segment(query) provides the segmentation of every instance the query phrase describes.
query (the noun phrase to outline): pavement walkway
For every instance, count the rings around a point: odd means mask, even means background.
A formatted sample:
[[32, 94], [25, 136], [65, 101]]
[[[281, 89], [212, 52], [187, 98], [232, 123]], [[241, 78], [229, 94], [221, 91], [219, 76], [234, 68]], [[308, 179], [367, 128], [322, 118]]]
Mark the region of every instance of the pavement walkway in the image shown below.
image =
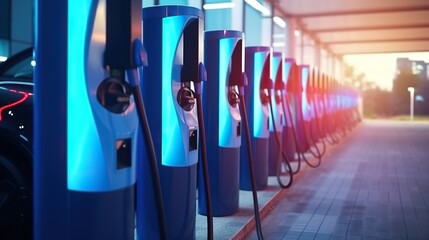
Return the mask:
[[[396, 121], [366, 120], [338, 145], [333, 147], [326, 155], [320, 169], [308, 169], [304, 171], [282, 200], [276, 205], [262, 221], [262, 226], [265, 239], [278, 239], [283, 240], [294, 239], [305, 240], [346, 239], [354, 240], [387, 239], [429, 239], [429, 123]], [[257, 239], [254, 230], [250, 235], [242, 238], [249, 239]]]

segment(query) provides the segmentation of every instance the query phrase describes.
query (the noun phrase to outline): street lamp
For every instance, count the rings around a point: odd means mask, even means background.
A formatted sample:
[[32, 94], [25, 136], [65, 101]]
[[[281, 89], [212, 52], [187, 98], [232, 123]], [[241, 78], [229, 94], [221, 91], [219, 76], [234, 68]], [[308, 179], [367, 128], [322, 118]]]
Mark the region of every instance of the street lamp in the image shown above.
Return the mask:
[[412, 87], [408, 87], [408, 91], [410, 92], [410, 120], [413, 121], [414, 117], [414, 93], [415, 89]]

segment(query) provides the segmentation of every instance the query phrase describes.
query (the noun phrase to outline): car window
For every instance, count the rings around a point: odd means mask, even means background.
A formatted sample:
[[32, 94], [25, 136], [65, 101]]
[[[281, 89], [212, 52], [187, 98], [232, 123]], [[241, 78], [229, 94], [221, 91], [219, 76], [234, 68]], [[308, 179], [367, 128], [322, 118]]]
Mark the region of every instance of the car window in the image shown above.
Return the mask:
[[33, 57], [29, 56], [17, 62], [13, 65], [7, 69], [5, 71], [2, 76], [5, 77], [13, 78], [26, 79], [32, 80], [33, 78], [33, 73], [34, 69], [33, 64], [34, 66]]

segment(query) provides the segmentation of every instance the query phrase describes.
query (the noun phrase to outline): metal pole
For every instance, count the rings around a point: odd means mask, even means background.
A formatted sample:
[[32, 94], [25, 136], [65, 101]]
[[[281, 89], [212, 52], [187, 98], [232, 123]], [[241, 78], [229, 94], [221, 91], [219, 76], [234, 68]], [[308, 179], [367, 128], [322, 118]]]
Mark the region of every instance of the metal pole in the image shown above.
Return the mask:
[[411, 104], [410, 102], [411, 108], [411, 121], [415, 120], [414, 119], [414, 88], [412, 92], [411, 90]]
[[414, 91], [415, 89], [413, 87], [409, 87], [408, 90], [410, 93], [410, 121], [413, 121], [414, 119]]

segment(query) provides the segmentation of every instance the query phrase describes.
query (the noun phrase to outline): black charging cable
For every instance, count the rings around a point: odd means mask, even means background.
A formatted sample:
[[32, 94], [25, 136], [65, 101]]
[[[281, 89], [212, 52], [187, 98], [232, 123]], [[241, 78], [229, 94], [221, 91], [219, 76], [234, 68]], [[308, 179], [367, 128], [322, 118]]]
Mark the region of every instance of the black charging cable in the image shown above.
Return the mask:
[[287, 168], [286, 170], [289, 174], [289, 180], [286, 184], [281, 180], [281, 176], [282, 162], [279, 157], [277, 167], [277, 180], [279, 184], [282, 188], [288, 188], [292, 185], [293, 181], [293, 176], [292, 169], [290, 163], [290, 161], [287, 156], [284, 152], [277, 132], [277, 127], [275, 122], [275, 118], [273, 109], [272, 98], [271, 94], [269, 92], [271, 91], [268, 91], [268, 96], [271, 115], [274, 132], [275, 137], [279, 151], [283, 160], [283, 162]]
[[342, 138], [344, 138], [346, 136], [345, 125], [345, 120], [343, 114], [343, 110], [338, 100], [339, 96], [336, 94], [334, 94], [334, 106], [335, 112], [334, 114], [336, 123], [335, 126], [335, 132], [339, 140]]
[[248, 155], [248, 159], [249, 169], [251, 181], [252, 193], [254, 209], [254, 213], [256, 225], [257, 235], [259, 240], [263, 240], [264, 239], [262, 231], [261, 221], [259, 211], [259, 207], [257, 194], [255, 177], [254, 168], [254, 162], [250, 136], [250, 131], [248, 123], [248, 119], [245, 101], [244, 96], [244, 86], [247, 86], [248, 80], [247, 82], [247, 77], [243, 72], [242, 79], [243, 83], [239, 87], [239, 91], [238, 93], [240, 105], [241, 115], [243, 119], [243, 123], [245, 130], [246, 140], [246, 144]]
[[[318, 159], [318, 161], [316, 165], [311, 164], [308, 160], [304, 154], [304, 159], [309, 166], [314, 168], [320, 166], [321, 160], [323, 155], [320, 150], [318, 145], [317, 144], [318, 140], [315, 138], [313, 129], [312, 126], [313, 124], [310, 120], [308, 124], [308, 129], [305, 128], [304, 119], [303, 114], [302, 116], [302, 121], [305, 143], [309, 146], [308, 151], [314, 158]], [[314, 152], [313, 148], [314, 148], [316, 152]], [[317, 122], [317, 118], [315, 116], [316, 120]], [[311, 143], [309, 140], [310, 137]]]
[[338, 143], [339, 143], [342, 137], [344, 136], [341, 130], [342, 123], [340, 121], [340, 114], [339, 110], [335, 104], [335, 102], [333, 106], [334, 110], [332, 114], [332, 118], [333, 120], [331, 125], [332, 125], [333, 130], [332, 130], [334, 138], [335, 138], [337, 144]]
[[[312, 155], [317, 158], [321, 158], [325, 155], [326, 151], [326, 144], [324, 140], [325, 139], [320, 136], [322, 135], [320, 125], [321, 125], [319, 116], [318, 109], [320, 105], [318, 101], [318, 93], [315, 87], [313, 87], [309, 86], [308, 90], [312, 90], [307, 94], [310, 98], [309, 102], [311, 103], [310, 106], [312, 106], [312, 110], [314, 113], [314, 119], [311, 123], [310, 121], [309, 131], [310, 137], [313, 142], [316, 149], [317, 153], [314, 153], [314, 152], [311, 148], [309, 149]], [[322, 149], [319, 148], [317, 144], [318, 144], [320, 140]], [[313, 125], [315, 124], [316, 126]], [[317, 133], [314, 132], [316, 131]]]
[[[322, 155], [318, 146], [317, 145], [317, 141], [314, 135], [313, 129], [312, 126], [313, 124], [310, 119], [310, 122], [309, 120], [306, 128], [304, 117], [301, 118], [303, 125], [303, 129], [302, 129], [304, 136], [304, 142], [305, 140], [307, 147], [308, 145], [307, 153], [310, 153], [313, 157], [318, 159], [318, 162], [320, 162], [322, 157]], [[303, 157], [307, 164], [311, 165], [311, 167], [316, 167], [320, 165], [320, 163], [316, 164], [317, 165], [310, 164], [308, 160], [304, 154]], [[314, 147], [315, 151], [313, 149]]]
[[213, 240], [213, 216], [211, 196], [210, 180], [208, 166], [207, 153], [204, 120], [202, 102], [202, 97], [201, 99], [202, 91], [201, 81], [207, 81], [207, 76], [206, 69], [201, 62], [199, 65], [199, 80], [194, 82], [196, 102], [197, 104], [197, 111], [200, 139], [201, 150], [202, 158], [202, 162], [201, 166], [202, 166], [204, 182], [206, 203], [207, 221], [207, 240]]
[[[301, 149], [299, 149], [299, 152], [306, 163], [309, 167], [315, 168], [319, 167], [321, 164], [321, 157], [319, 149], [315, 142], [310, 143], [307, 134], [308, 129], [305, 128], [305, 122], [303, 112], [301, 109], [299, 112], [298, 110], [298, 117], [302, 127], [300, 130], [302, 134], [305, 144], [308, 145], [308, 152], [310, 153], [317, 159], [316, 164], [311, 163], [307, 157], [306, 158], [305, 152]], [[316, 148], [317, 153], [313, 153], [312, 147]], [[311, 124], [310, 121], [309, 124]]]
[[168, 239], [166, 219], [165, 218], [165, 214], [164, 205], [159, 174], [158, 169], [157, 159], [148, 121], [143, 98], [141, 94], [140, 85], [141, 80], [143, 77], [143, 66], [147, 64], [147, 55], [145, 50], [140, 40], [135, 40], [133, 45], [134, 49], [134, 55], [135, 61], [140, 69], [140, 72], [136, 69], [127, 70], [127, 74], [134, 98], [141, 128], [143, 132], [144, 137], [150, 164], [153, 183], [154, 183], [154, 188], [157, 206], [158, 220], [160, 231], [160, 238], [164, 240]]
[[339, 137], [337, 136], [336, 129], [336, 123], [335, 112], [331, 103], [330, 95], [329, 94], [325, 94], [327, 95], [326, 97], [327, 99], [325, 103], [326, 108], [327, 112], [326, 117], [326, 121], [325, 123], [327, 128], [326, 137], [328, 143], [332, 145], [338, 144], [339, 142]]
[[[290, 122], [294, 140], [295, 144], [296, 151], [298, 156], [298, 165], [297, 169], [292, 173], [295, 174], [300, 170], [301, 165], [301, 161], [304, 160], [308, 166], [315, 168], [319, 166], [320, 166], [321, 159], [318, 158], [318, 160], [317, 164], [313, 164], [309, 161], [305, 155], [305, 153], [299, 145], [298, 137], [297, 136], [298, 126], [295, 125], [292, 119], [292, 112], [290, 108], [289, 104], [286, 96], [286, 99], [287, 111], [290, 116], [291, 120]], [[298, 122], [299, 120], [304, 128], [303, 120], [303, 116], [301, 111], [297, 109], [297, 114], [296, 118]], [[305, 140], [307, 144], [306, 132], [305, 134], [305, 129], [301, 129], [303, 133], [304, 140]], [[283, 105], [283, 109], [285, 109], [283, 101], [282, 100]], [[296, 108], [300, 107], [302, 106], [296, 106], [298, 107]]]
[[[288, 97], [286, 95], [285, 101], [286, 99], [286, 106], [288, 107], [285, 107], [285, 104], [283, 100], [283, 95], [282, 98], [282, 104], [283, 112], [287, 113], [289, 117], [290, 121], [289, 123], [291, 127], [293, 139], [294, 139], [295, 146], [295, 150], [297, 153], [298, 158], [297, 161], [297, 168], [296, 170], [292, 170], [292, 174], [296, 174], [300, 171], [301, 165], [301, 161], [302, 161], [300, 152], [299, 151], [299, 143], [297, 138], [296, 127], [294, 123], [292, 115], [292, 111], [290, 108]], [[285, 123], [288, 124], [288, 123], [289, 122]]]
[[320, 128], [321, 136], [324, 140], [324, 142], [329, 144], [332, 145], [328, 138], [328, 135], [327, 110], [326, 102], [324, 93], [323, 92], [319, 98], [320, 104], [320, 123], [321, 121]]
[[322, 118], [321, 117], [319, 114], [319, 112], [318, 108], [319, 104], [316, 99], [316, 101], [313, 102], [315, 115], [316, 123], [317, 134], [319, 138], [317, 141], [321, 141], [322, 147], [322, 149], [320, 153], [320, 157], [322, 157], [325, 155], [326, 151], [326, 143], [323, 137], [322, 138], [322, 133], [320, 125], [321, 125], [321, 122], [320, 122]]

